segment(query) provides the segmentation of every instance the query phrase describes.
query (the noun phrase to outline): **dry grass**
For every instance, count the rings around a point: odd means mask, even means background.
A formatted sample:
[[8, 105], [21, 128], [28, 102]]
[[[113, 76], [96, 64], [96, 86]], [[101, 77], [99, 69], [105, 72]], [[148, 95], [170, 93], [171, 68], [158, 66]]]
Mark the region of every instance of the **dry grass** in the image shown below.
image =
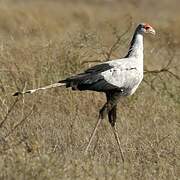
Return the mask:
[[[104, 102], [103, 94], [88, 92], [75, 92], [65, 89], [54, 89], [16, 99], [10, 95], [18, 89], [29, 89], [55, 82], [93, 64], [93, 61], [106, 59], [109, 50], [120, 35], [128, 29], [127, 33], [123, 36], [117, 47], [111, 54], [111, 58], [122, 57], [126, 52], [130, 38], [137, 23], [144, 21], [148, 22], [154, 26], [158, 33], [156, 38], [145, 37], [145, 67], [149, 70], [158, 70], [165, 66], [171, 59], [170, 71], [179, 76], [180, 65], [179, 56], [180, 40], [179, 1], [165, 1], [161, 2], [151, 1], [105, 1], [101, 0], [97, 1], [67, 1], [15, 1], [0, 1], [0, 125], [0, 179], [16, 179], [20, 180], [31, 179], [103, 179], [107, 180], [114, 179], [180, 179], [180, 136], [179, 132], [180, 118], [180, 80], [166, 72], [155, 74], [149, 73], [145, 75], [146, 82], [142, 83], [136, 94], [131, 97], [122, 100], [119, 105], [117, 126], [125, 156], [125, 163], [122, 164], [111, 129], [107, 121], [103, 122], [91, 147], [89, 155], [85, 156], [83, 153], [91, 132], [98, 116], [98, 110]], [[91, 60], [92, 63], [83, 63]]]

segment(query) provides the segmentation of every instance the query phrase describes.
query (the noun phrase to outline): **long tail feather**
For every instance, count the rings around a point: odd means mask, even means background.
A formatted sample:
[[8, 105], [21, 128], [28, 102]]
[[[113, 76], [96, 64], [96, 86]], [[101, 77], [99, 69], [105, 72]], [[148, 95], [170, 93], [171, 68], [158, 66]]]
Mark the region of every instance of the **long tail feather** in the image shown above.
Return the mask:
[[35, 92], [40, 90], [44, 90], [57, 87], [63, 86], [67, 85], [64, 83], [56, 83], [46, 86], [35, 89], [24, 91], [20, 92], [22, 91], [19, 91], [13, 94], [13, 96], [17, 96], [26, 94], [30, 94], [35, 93]]

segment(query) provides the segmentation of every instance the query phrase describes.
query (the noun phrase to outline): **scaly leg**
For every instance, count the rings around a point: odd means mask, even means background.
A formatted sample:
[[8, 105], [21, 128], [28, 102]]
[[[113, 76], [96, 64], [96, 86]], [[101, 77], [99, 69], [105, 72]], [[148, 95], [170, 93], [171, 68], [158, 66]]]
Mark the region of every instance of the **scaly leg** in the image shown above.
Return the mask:
[[108, 115], [109, 121], [112, 127], [115, 138], [117, 142], [120, 153], [121, 158], [124, 163], [124, 157], [123, 152], [121, 146], [120, 139], [119, 139], [116, 127], [116, 115], [117, 105], [115, 105], [108, 113]]
[[113, 132], [118, 145], [121, 157], [121, 158], [124, 163], [124, 156], [121, 146], [120, 140], [117, 132], [116, 125], [114, 125], [113, 127], [112, 125]]
[[99, 118], [93, 131], [87, 146], [85, 150], [85, 153], [87, 153], [93, 139], [95, 135], [99, 125], [101, 123], [102, 119], [104, 119], [107, 114], [108, 110], [108, 103], [105, 103], [105, 104], [102, 108], [99, 113]]
[[89, 141], [87, 146], [85, 150], [85, 153], [87, 153], [91, 144], [94, 137], [98, 128], [99, 124], [101, 123], [102, 119], [103, 118], [99, 117], [95, 127], [92, 133]]

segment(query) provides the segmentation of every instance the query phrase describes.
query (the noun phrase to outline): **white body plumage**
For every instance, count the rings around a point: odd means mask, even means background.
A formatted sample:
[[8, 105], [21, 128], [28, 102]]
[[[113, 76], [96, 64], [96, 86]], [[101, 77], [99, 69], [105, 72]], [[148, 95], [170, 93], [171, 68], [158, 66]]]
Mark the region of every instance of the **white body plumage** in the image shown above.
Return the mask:
[[141, 34], [137, 34], [135, 41], [132, 47], [131, 46], [132, 50], [130, 56], [126, 58], [109, 61], [108, 64], [113, 67], [113, 68], [103, 72], [101, 74], [107, 82], [122, 89], [122, 92], [125, 88], [126, 89], [129, 91], [123, 94], [126, 95], [131, 95], [134, 93], [141, 82], [143, 78], [143, 35]]

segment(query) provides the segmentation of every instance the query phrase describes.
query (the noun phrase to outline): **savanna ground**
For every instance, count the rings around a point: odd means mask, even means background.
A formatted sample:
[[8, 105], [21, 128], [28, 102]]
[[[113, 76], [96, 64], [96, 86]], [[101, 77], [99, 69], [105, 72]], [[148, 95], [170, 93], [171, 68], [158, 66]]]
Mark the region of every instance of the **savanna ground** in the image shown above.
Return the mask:
[[[0, 7], [0, 179], [15, 179], [19, 180], [34, 179], [102, 179], [106, 180], [117, 179], [146, 179], [150, 180], [163, 179], [180, 179], [180, 173], [180, 72], [180, 14], [179, 10], [180, 4], [178, 0], [150, 1], [137, 1], [133, 0], [125, 1], [110, 0], [106, 1], [100, 0], [84, 1], [80, 0], [74, 1], [50, 1], [0, 0]], [[88, 67], [104, 60], [122, 57], [126, 54], [129, 42], [135, 27], [138, 23], [146, 21], [150, 23], [157, 31], [156, 37], [149, 36], [145, 37], [145, 78], [138, 90], [133, 96], [121, 100], [118, 107], [117, 126], [126, 162], [122, 163], [111, 128], [107, 120], [103, 121], [93, 142], [88, 155], [84, 155], [85, 148], [98, 116], [98, 111], [105, 101], [104, 95], [93, 92], [73, 92], [69, 89], [57, 88], [18, 98], [12, 97], [13, 93], [19, 90], [35, 88], [55, 82], [68, 76], [79, 72]]]

